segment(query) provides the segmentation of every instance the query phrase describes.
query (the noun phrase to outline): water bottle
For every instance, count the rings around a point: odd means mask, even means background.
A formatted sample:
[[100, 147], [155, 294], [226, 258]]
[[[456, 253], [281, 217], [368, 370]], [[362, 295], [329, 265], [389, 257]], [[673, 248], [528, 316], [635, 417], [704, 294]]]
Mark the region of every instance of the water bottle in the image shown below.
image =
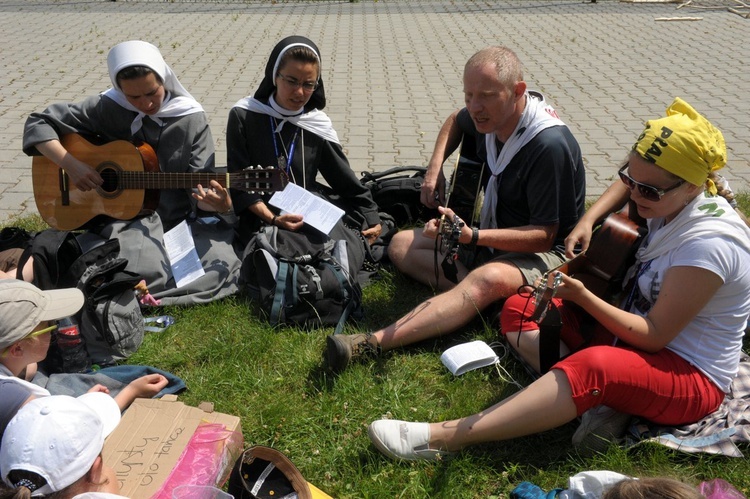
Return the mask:
[[72, 373], [80, 373], [88, 371], [91, 366], [89, 360], [85, 347], [85, 343], [83, 338], [80, 333], [78, 326], [74, 321], [72, 317], [66, 317], [58, 320], [57, 339], [57, 345], [60, 353], [63, 372]]

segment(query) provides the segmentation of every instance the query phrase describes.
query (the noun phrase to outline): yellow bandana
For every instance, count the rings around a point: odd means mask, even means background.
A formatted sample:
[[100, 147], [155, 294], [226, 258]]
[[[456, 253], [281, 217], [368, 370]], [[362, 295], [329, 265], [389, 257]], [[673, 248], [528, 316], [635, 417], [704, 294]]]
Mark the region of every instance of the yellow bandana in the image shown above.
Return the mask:
[[[694, 185], [699, 186], [705, 184], [710, 172], [722, 168], [726, 163], [726, 147], [722, 133], [687, 103], [678, 97], [666, 110], [666, 117], [647, 121], [645, 129], [632, 148], [642, 157]], [[709, 192], [716, 194], [713, 183], [709, 182]]]

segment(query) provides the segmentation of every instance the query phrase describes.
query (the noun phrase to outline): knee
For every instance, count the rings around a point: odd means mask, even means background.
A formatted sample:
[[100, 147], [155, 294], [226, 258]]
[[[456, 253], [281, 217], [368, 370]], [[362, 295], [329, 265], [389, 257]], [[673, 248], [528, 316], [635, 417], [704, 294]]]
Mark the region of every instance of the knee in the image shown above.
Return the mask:
[[414, 237], [414, 230], [404, 230], [398, 232], [392, 237], [387, 250], [389, 260], [400, 270], [409, 253], [409, 250], [413, 243]]
[[[477, 296], [481, 296], [492, 301], [513, 296], [522, 282], [520, 271], [514, 267], [510, 268], [508, 264], [494, 263], [488, 263], [477, 268], [470, 272], [464, 280], [465, 284], [469, 288], [472, 295]], [[512, 277], [514, 271], [518, 274], [517, 278]]]
[[604, 384], [602, 380], [609, 378], [615, 368], [619, 363], [618, 358], [621, 357], [621, 350], [615, 347], [602, 345], [589, 347], [579, 350], [560, 362], [569, 363], [574, 366], [582, 378], [589, 380], [597, 380], [596, 385], [600, 387]]

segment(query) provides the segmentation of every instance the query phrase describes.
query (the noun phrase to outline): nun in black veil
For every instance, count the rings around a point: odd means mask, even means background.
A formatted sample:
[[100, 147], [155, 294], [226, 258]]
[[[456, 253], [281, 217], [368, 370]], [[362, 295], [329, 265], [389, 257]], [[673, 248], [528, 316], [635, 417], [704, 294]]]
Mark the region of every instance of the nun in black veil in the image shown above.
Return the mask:
[[[381, 230], [378, 208], [368, 189], [363, 186], [351, 168], [329, 117], [323, 110], [326, 104], [319, 48], [310, 40], [301, 36], [290, 36], [280, 41], [274, 48], [266, 65], [264, 78], [253, 96], [246, 97], [237, 102], [229, 113], [227, 129], [227, 158], [229, 172], [237, 172], [250, 165], [275, 166], [285, 171], [290, 181], [312, 192], [317, 192], [316, 176], [320, 173], [336, 195], [355, 212], [354, 218], [360, 220], [362, 233], [371, 243], [377, 238]], [[267, 203], [268, 196], [244, 192], [231, 191], [234, 208], [240, 219], [238, 231], [242, 242], [247, 242], [263, 223], [275, 225], [284, 230], [299, 231], [304, 225], [303, 216], [292, 213], [281, 214]]]

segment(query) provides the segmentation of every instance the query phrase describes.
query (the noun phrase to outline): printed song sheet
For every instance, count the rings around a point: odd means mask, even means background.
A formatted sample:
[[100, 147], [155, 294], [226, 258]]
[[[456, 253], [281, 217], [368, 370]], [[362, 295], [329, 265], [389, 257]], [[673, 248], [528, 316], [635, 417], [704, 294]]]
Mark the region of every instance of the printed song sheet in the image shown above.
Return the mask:
[[192, 236], [191, 230], [186, 221], [183, 221], [172, 229], [164, 234], [164, 245], [168, 255], [175, 282], [178, 288], [187, 284], [197, 279], [205, 274], [197, 254]]
[[344, 211], [331, 203], [315, 195], [303, 188], [295, 184], [289, 183], [284, 190], [276, 192], [270, 199], [270, 204], [282, 210], [282, 213], [292, 213], [302, 215], [305, 223], [308, 224], [326, 234], [329, 234], [333, 227], [343, 215]]

